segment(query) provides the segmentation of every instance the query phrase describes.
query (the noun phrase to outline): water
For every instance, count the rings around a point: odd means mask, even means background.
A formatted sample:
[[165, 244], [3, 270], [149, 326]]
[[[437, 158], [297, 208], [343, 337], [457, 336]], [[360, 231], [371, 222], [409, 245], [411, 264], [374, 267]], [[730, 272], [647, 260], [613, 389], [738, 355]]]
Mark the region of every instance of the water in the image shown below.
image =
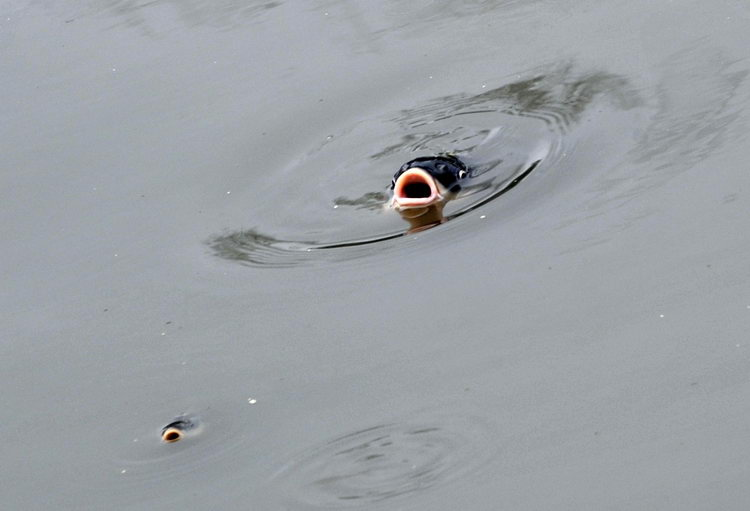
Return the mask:
[[[595, 2], [498, 1], [342, 2], [140, 2], [108, 0], [80, 4], [12, 1], [0, 4], [0, 117], [2, 245], [2, 459], [0, 497], [8, 509], [744, 509], [748, 500], [748, 329], [750, 322], [747, 150], [749, 9], [743, 1]], [[466, 212], [435, 229], [404, 237], [405, 222], [382, 208], [391, 176], [404, 161], [440, 151], [457, 151], [482, 170], [472, 194], [451, 204], [448, 213]], [[161, 428], [184, 415], [196, 424], [178, 443], [162, 443]], [[540, 164], [509, 193], [481, 203], [531, 161]]]

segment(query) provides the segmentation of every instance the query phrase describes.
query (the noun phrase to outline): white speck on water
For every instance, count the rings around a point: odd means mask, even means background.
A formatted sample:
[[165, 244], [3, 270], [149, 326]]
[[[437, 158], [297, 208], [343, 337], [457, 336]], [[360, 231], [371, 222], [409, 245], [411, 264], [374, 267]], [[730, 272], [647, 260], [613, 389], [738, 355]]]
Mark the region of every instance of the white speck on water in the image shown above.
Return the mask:
[[182, 361], [181, 364], [182, 365], [184, 365], [182, 366], [186, 365], [186, 361]]
[[115, 252], [114, 257], [118, 257], [118, 254], [116, 253]]
[[217, 61], [215, 60], [214, 59], [213, 64], [217, 64]]
[[133, 442], [138, 442], [138, 438], [134, 438], [136, 439], [133, 439]]
[[741, 345], [740, 344], [736, 344], [736, 346], [738, 349]]
[[328, 16], [330, 14], [328, 12], [324, 12], [324, 16]]
[[333, 135], [328, 135], [326, 138], [327, 141], [332, 139], [333, 137]]
[[482, 84], [481, 87], [482, 88], [486, 88], [486, 84]]
[[433, 76], [431, 75], [427, 78], [432, 79], [433, 79]]
[[480, 219], [485, 219], [486, 217], [486, 215], [482, 215], [481, 214]]
[[166, 334], [166, 332], [162, 332], [161, 335], [161, 336], [165, 336]]
[[117, 71], [116, 68], [112, 68], [112, 72], [116, 72]]
[[662, 314], [660, 314], [660, 318], [664, 318], [664, 315]]
[[231, 191], [227, 191], [226, 193], [227, 195], [231, 194]]
[[257, 402], [257, 400], [253, 398], [248, 398], [248, 403], [252, 405], [252, 404], [256, 404]]
[[333, 209], [337, 209], [339, 206], [338, 205], [334, 205], [333, 208]]
[[122, 469], [121, 472], [121, 474], [125, 474], [127, 471], [126, 469]]

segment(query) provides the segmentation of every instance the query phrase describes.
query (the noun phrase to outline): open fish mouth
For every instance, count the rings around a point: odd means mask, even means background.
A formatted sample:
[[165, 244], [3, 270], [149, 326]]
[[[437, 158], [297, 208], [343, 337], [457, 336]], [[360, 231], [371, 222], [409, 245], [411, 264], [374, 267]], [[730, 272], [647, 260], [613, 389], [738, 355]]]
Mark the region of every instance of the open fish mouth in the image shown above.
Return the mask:
[[393, 194], [392, 205], [396, 210], [404, 210], [420, 208], [426, 208], [436, 203], [444, 200], [444, 194], [441, 189], [442, 187], [439, 182], [423, 169], [417, 167], [413, 167], [402, 173], [395, 182]]

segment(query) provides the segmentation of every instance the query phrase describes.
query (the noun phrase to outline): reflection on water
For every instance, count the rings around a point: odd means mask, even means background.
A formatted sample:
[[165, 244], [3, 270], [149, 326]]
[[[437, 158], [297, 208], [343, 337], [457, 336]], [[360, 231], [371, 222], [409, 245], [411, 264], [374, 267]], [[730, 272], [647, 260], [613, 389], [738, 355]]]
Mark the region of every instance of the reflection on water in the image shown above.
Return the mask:
[[[288, 267], [308, 263], [354, 259], [371, 254], [369, 247], [377, 242], [384, 251], [395, 247], [383, 244], [408, 234], [419, 232], [425, 229], [437, 226], [471, 212], [505, 194], [516, 186], [539, 166], [542, 160], [536, 160], [524, 167], [519, 167], [516, 173], [510, 178], [498, 181], [467, 187], [466, 192], [469, 198], [481, 197], [458, 211], [443, 217], [443, 223], [427, 226], [422, 229], [413, 229], [379, 235], [375, 237], [329, 243], [314, 241], [295, 241], [276, 239], [252, 229], [216, 236], [207, 242], [215, 254], [224, 259], [251, 265], [260, 265], [272, 267]], [[326, 256], [320, 257], [321, 251], [329, 252]], [[381, 209], [382, 205], [378, 198], [377, 207]]]
[[392, 249], [395, 245], [387, 243], [404, 236], [406, 232], [402, 231], [361, 239], [331, 243], [320, 243], [313, 241], [294, 241], [272, 238], [253, 229], [248, 229], [214, 237], [208, 243], [214, 254], [221, 258], [246, 265], [282, 268], [301, 265], [335, 261], [351, 260], [371, 255], [371, 245], [378, 244], [383, 252]]
[[[588, 106], [599, 96], [606, 98], [618, 109], [625, 110], [641, 106], [643, 102], [624, 77], [601, 71], [575, 74], [570, 64], [559, 69], [505, 85], [476, 95], [458, 94], [436, 98], [416, 108], [403, 110], [390, 119], [405, 131], [409, 131], [434, 125], [440, 121], [466, 116], [476, 117], [481, 114], [501, 114], [536, 119], [543, 123], [553, 132], [562, 133], [573, 124], [579, 121]], [[451, 146], [440, 150], [460, 154], [471, 153], [490, 133], [490, 129], [467, 132], [461, 125], [462, 119], [453, 121], [450, 127], [403, 134], [398, 143], [388, 146], [371, 155], [375, 160], [400, 152], [429, 151], [438, 140], [444, 144], [447, 138]]]
[[358, 209], [367, 209], [375, 211], [381, 210], [385, 205], [389, 199], [388, 194], [381, 192], [368, 192], [357, 198], [353, 199], [349, 199], [345, 197], [338, 197], [333, 201], [335, 206], [349, 206]]
[[656, 93], [657, 111], [650, 126], [632, 152], [634, 161], [638, 163], [649, 163], [654, 170], [663, 171], [676, 167], [683, 170], [694, 165], [722, 146], [729, 138], [730, 128], [740, 116], [743, 110], [735, 100], [748, 101], [747, 97], [737, 98], [737, 92], [749, 74], [746, 65], [740, 68], [737, 61], [730, 58], [718, 50], [701, 46], [682, 50], [666, 59], [663, 65], [663, 76]]
[[186, 25], [205, 25], [217, 28], [232, 28], [254, 20], [267, 11], [282, 5], [282, 0], [248, 0], [240, 2], [236, 0], [214, 0], [210, 2], [199, 0], [153, 0], [149, 1], [127, 0], [103, 0], [92, 5], [78, 16], [99, 15], [104, 15], [118, 20], [115, 26], [121, 25], [140, 29], [144, 34], [152, 35], [156, 33], [153, 12], [159, 9], [165, 8], [175, 13]]
[[433, 0], [428, 7], [422, 8], [416, 12], [421, 18], [430, 19], [434, 17], [463, 17], [480, 15], [484, 15], [496, 10], [502, 9], [507, 11], [539, 2], [532, 0], [465, 0], [459, 3], [451, 0]]
[[422, 414], [397, 423], [379, 425], [342, 435], [313, 448], [290, 461], [274, 476], [272, 484], [293, 504], [301, 504], [325, 509], [358, 507], [384, 503], [391, 504], [431, 490], [481, 469], [482, 465], [495, 455], [497, 443], [486, 421], [474, 416], [433, 416]]
[[559, 69], [505, 85], [476, 95], [458, 94], [437, 98], [419, 107], [402, 111], [392, 120], [405, 129], [411, 129], [432, 123], [443, 119], [486, 112], [493, 112], [537, 118], [554, 130], [562, 130], [581, 119], [581, 115], [597, 96], [605, 97], [619, 109], [626, 110], [641, 105], [642, 101], [630, 87], [625, 77], [600, 71], [576, 74], [570, 64]]
[[[748, 249], [748, 153], [750, 2], [740, 0], [661, 2], [518, 0], [322, 0], [309, 3], [266, 0], [7, 0], [0, 18], [2, 113], [5, 128], [3, 218], [3, 336], [2, 509], [365, 509], [369, 510], [600, 509], [617, 506], [644, 509], [743, 509], [748, 499], [747, 398]], [[379, 209], [393, 172], [406, 160], [456, 150], [475, 168], [468, 195], [449, 204], [446, 215], [477, 208], [434, 229], [405, 237], [402, 219]], [[173, 444], [163, 443], [160, 429], [196, 406], [202, 428]], [[497, 199], [492, 192], [541, 159], [529, 177]], [[483, 400], [475, 410], [456, 410], [446, 398]], [[266, 397], [259, 407], [244, 404], [249, 393]], [[428, 400], [445, 412], [416, 413]]]
[[275, 238], [257, 231], [255, 228], [218, 235], [207, 241], [208, 245], [216, 256], [226, 260], [238, 262], [242, 264], [270, 266], [275, 267], [286, 267], [298, 265], [310, 260], [309, 247], [314, 244], [309, 241], [292, 242]]
[[[702, 46], [694, 46], [682, 50], [664, 60], [661, 66], [661, 75], [650, 106], [654, 109], [648, 124], [639, 130], [641, 134], [636, 140], [619, 172], [613, 171], [609, 177], [603, 176], [596, 191], [597, 196], [589, 202], [591, 210], [611, 210], [617, 202], [625, 202], [645, 191], [665, 183], [671, 178], [687, 170], [717, 151], [732, 140], [745, 132], [741, 117], [749, 98], [739, 93], [750, 72], [744, 62], [731, 59], [719, 50]], [[620, 218], [621, 230], [641, 218], [642, 213], [631, 218]], [[633, 173], [631, 164], [648, 167], [649, 171]]]
[[[630, 89], [626, 78], [603, 72], [575, 73], [571, 64], [548, 73], [510, 83], [476, 95], [458, 94], [436, 98], [414, 108], [383, 116], [389, 131], [383, 145], [370, 153], [370, 166], [379, 169], [383, 160], [412, 159], [417, 155], [431, 155], [450, 152], [460, 156], [471, 168], [471, 177], [464, 191], [446, 212], [446, 219], [450, 220], [487, 204], [517, 185], [533, 170], [543, 174], [554, 167], [554, 162], [565, 149], [569, 132], [598, 98], [603, 98], [616, 110], [631, 109], [641, 104], [639, 97]], [[340, 261], [361, 257], [372, 253], [371, 245], [389, 242], [378, 247], [385, 251], [399, 246], [395, 240], [405, 234], [405, 227], [377, 232], [363, 218], [358, 237], [338, 234], [332, 229], [329, 235], [309, 235], [302, 226], [294, 233], [294, 219], [284, 225], [292, 235], [278, 236], [259, 227], [219, 234], [207, 242], [213, 253], [221, 258], [245, 264], [280, 267], [334, 260]], [[349, 197], [332, 190], [332, 207], [340, 210], [337, 220], [341, 221], [341, 208], [347, 208], [381, 216], [389, 196], [383, 191], [369, 191], [359, 196]], [[316, 168], [314, 158], [326, 152], [327, 162], [336, 161], [334, 144], [328, 143], [307, 154], [297, 165], [316, 169], [322, 181], [337, 185], [338, 181], [327, 176], [336, 170], [325, 166]], [[337, 144], [358, 145], [359, 141], [343, 130], [344, 135], [337, 137]], [[321, 210], [317, 219], [323, 224], [330, 211]], [[383, 190], [390, 181], [392, 173], [383, 176]], [[344, 225], [342, 231], [352, 231], [352, 225]], [[398, 140], [388, 144], [388, 138]]]
[[[449, 130], [436, 130], [402, 135], [399, 141], [380, 150], [369, 156], [375, 161], [394, 154], [406, 152], [426, 152], [436, 144], [449, 144], [453, 146], [452, 154], [466, 154], [475, 149], [490, 133], [490, 129], [468, 130], [462, 126], [456, 126]], [[472, 113], [494, 113], [494, 110], [486, 110], [482, 112], [469, 112]], [[432, 120], [436, 121], [450, 118], [450, 115]], [[406, 127], [413, 129], [421, 125]]]
[[538, 8], [537, 4], [541, 3], [545, 0], [465, 0], [458, 2], [451, 0], [432, 0], [428, 2], [405, 2], [397, 0], [390, 0], [390, 2], [382, 2], [384, 10], [390, 15], [391, 23], [387, 26], [381, 27], [376, 35], [397, 31], [401, 32], [402, 37], [416, 37], [421, 29], [438, 30], [444, 26], [455, 26], [457, 20], [462, 21], [472, 18], [481, 18], [491, 14], [495, 20], [502, 19], [503, 24], [515, 19], [522, 19]]

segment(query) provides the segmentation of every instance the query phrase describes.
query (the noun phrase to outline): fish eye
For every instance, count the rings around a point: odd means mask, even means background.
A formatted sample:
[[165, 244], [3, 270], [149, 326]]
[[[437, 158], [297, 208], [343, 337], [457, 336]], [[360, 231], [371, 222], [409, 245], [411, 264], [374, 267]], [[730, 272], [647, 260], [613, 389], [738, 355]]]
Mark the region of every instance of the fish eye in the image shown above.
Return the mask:
[[463, 179], [467, 174], [468, 173], [464, 170], [460, 170], [458, 173], [458, 177], [459, 179]]

